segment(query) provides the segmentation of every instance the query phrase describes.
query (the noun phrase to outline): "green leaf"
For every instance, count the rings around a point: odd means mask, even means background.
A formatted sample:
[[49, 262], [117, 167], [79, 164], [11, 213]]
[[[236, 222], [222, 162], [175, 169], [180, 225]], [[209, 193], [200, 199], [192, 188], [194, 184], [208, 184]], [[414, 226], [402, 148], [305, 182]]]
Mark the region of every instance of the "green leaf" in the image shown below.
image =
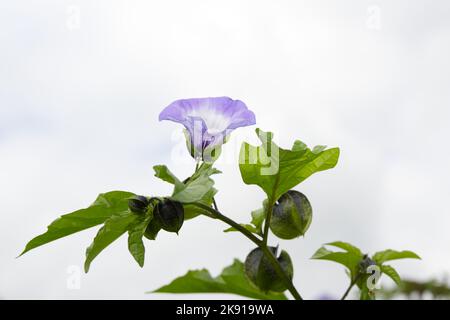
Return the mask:
[[203, 163], [198, 169], [192, 176], [191, 179], [195, 180], [197, 178], [204, 175], [209, 176], [222, 173], [221, 171], [215, 168], [214, 168], [212, 163]]
[[262, 230], [263, 224], [266, 217], [267, 208], [268, 204], [268, 199], [263, 200], [263, 207], [257, 210], [252, 211], [251, 214], [252, 218], [251, 222], [255, 227], [258, 231], [257, 233], [261, 236], [263, 232]]
[[357, 255], [361, 257], [362, 259], [363, 255], [363, 254], [360, 249], [354, 246], [349, 243], [344, 242], [340, 241], [336, 241], [334, 242], [328, 243], [325, 245], [333, 246], [342, 249], [346, 251]]
[[183, 203], [189, 203], [203, 200], [207, 197], [209, 197], [217, 192], [213, 187], [214, 181], [209, 177], [214, 174], [220, 173], [220, 171], [212, 167], [212, 164], [207, 163], [203, 163], [197, 171], [189, 178], [185, 182], [181, 182], [167, 167], [162, 165], [154, 166], [155, 176], [174, 185], [174, 190], [170, 199]]
[[[186, 203], [184, 204], [183, 204], [185, 220], [188, 220], [194, 218], [202, 213], [209, 214], [209, 212], [205, 210], [191, 204], [187, 203]], [[211, 207], [213, 203], [213, 199], [217, 192], [218, 192], [216, 188], [211, 188], [202, 198], [199, 202], [209, 207]]]
[[84, 268], [86, 273], [89, 271], [90, 265], [94, 258], [109, 245], [116, 240], [127, 231], [130, 225], [136, 221], [139, 215], [127, 211], [117, 215], [113, 215], [112, 217], [105, 221], [104, 225], [98, 232], [92, 244], [87, 248], [86, 253], [86, 258]]
[[26, 246], [21, 255], [33, 249], [53, 241], [72, 234], [95, 226], [103, 223], [114, 214], [115, 214], [128, 210], [128, 198], [129, 198], [135, 195], [131, 192], [119, 191], [114, 191], [103, 194], [100, 194], [93, 204], [88, 208], [79, 210], [62, 216], [50, 224], [47, 231], [31, 240]]
[[129, 251], [141, 268], [144, 266], [145, 256], [145, 247], [143, 243], [142, 239], [145, 233], [146, 229], [150, 222], [153, 218], [153, 207], [154, 206], [150, 205], [148, 210], [145, 215], [141, 215], [137, 217], [135, 222], [131, 225], [128, 231], [128, 247]]
[[244, 142], [240, 152], [240, 170], [244, 183], [252, 185], [257, 185], [262, 188], [271, 201], [276, 201], [280, 196], [294, 187], [306, 179], [314, 173], [332, 168], [336, 166], [339, 156], [339, 149], [335, 148], [324, 150], [315, 149], [316, 154], [308, 148], [301, 142], [297, 140], [294, 144], [292, 150], [287, 150], [280, 148], [272, 142], [273, 134], [257, 129], [256, 132], [262, 142], [261, 146], [256, 147]]
[[411, 251], [397, 251], [389, 249], [387, 250], [378, 252], [374, 254], [372, 258], [377, 264], [381, 264], [387, 261], [402, 259], [410, 258], [413, 259], [421, 259], [417, 254]]
[[[155, 176], [165, 181], [175, 185], [173, 194], [178, 194], [178, 198], [184, 195], [178, 193], [184, 192], [188, 185], [192, 188], [192, 183], [196, 180], [203, 176], [207, 177], [221, 172], [214, 168], [213, 168], [211, 164], [203, 164], [192, 177], [188, 178], [184, 183], [179, 180], [165, 165], [159, 165], [153, 167], [155, 171]], [[183, 203], [184, 210], [185, 220], [191, 219], [205, 212], [205, 211], [195, 206], [188, 203]], [[198, 202], [208, 206], [211, 206], [213, 202], [213, 197], [217, 194], [217, 189], [210, 187], [204, 194]], [[211, 184], [211, 182], [208, 182], [207, 189]], [[195, 200], [191, 200], [192, 203]], [[192, 189], [187, 191], [192, 191]], [[195, 182], [194, 185], [195, 188]]]
[[183, 183], [164, 165], [157, 165], [153, 167], [153, 168], [155, 172], [155, 177], [157, 177], [161, 179], [162, 180], [175, 185], [179, 185]]
[[189, 271], [183, 276], [174, 280], [169, 284], [152, 292], [157, 293], [225, 293], [234, 294], [256, 299], [273, 300], [286, 300], [287, 298], [284, 294], [271, 292], [265, 293], [258, 289], [249, 281], [245, 275], [243, 263], [236, 259], [232, 265], [225, 268], [220, 275], [214, 278], [211, 275], [207, 269]]
[[317, 154], [321, 153], [323, 151], [327, 148], [327, 146], [319, 145], [317, 146], [316, 146], [312, 149], [312, 153]]
[[396, 270], [392, 267], [388, 265], [381, 265], [381, 271], [388, 276], [398, 285], [402, 284], [401, 283], [401, 279], [400, 276]]
[[291, 150], [296, 152], [299, 151], [303, 151], [307, 149], [307, 145], [301, 141], [300, 140], [296, 140], [293, 145], [292, 149]]
[[[267, 200], [264, 200], [263, 204], [263, 208], [258, 209], [251, 212], [252, 220], [251, 219], [251, 224], [239, 224], [251, 232], [259, 235], [262, 236], [262, 228], [265, 217], [266, 212]], [[223, 231], [226, 232], [234, 232], [239, 231], [233, 227], [231, 227]]]
[[185, 275], [176, 279], [169, 284], [158, 289], [153, 292], [155, 293], [218, 293], [222, 292], [223, 283], [218, 281], [211, 277], [210, 273], [205, 269], [200, 270], [196, 270], [190, 271]]
[[[259, 230], [255, 228], [256, 227], [250, 224], [239, 224], [243, 227], [249, 231], [253, 233], [259, 234]], [[238, 230], [236, 228], [232, 227], [225, 229], [224, 232], [237, 232]]]
[[310, 259], [333, 261], [342, 265], [348, 268], [351, 274], [351, 278], [354, 279], [359, 271], [359, 264], [362, 258], [361, 255], [350, 252], [334, 252], [329, 250], [324, 247], [320, 247], [316, 252]]
[[172, 194], [171, 199], [183, 203], [188, 203], [198, 201], [202, 199], [213, 187], [214, 183], [210, 178], [206, 176], [202, 176], [185, 184], [185, 187], [181, 189], [176, 191]]
[[274, 292], [264, 292], [262, 291], [250, 282], [245, 274], [244, 268], [244, 264], [239, 260], [235, 259], [233, 264], [225, 268], [222, 272], [221, 277], [227, 286], [230, 293], [234, 293], [239, 295], [257, 299], [272, 300], [287, 300], [286, 296], [282, 293]]
[[144, 235], [147, 239], [152, 240], [156, 240], [158, 233], [162, 230], [160, 222], [156, 219], [152, 219], [149, 223], [144, 233]]
[[202, 176], [194, 180], [192, 180], [185, 184], [185, 187], [178, 191], [175, 191], [171, 197], [174, 200], [183, 203], [188, 203], [198, 201], [202, 199], [208, 192], [210, 192], [213, 187], [214, 182], [210, 178], [206, 176]]

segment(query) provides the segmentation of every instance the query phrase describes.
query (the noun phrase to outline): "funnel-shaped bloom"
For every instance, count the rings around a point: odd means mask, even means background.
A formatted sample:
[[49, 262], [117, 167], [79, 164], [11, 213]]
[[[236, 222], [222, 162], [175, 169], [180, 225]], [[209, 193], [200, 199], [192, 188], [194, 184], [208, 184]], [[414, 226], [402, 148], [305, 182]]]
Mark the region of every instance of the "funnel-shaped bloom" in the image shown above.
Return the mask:
[[233, 100], [227, 97], [218, 97], [216, 98], [204, 98], [186, 99], [178, 100], [172, 103], [161, 112], [158, 120], [168, 120], [180, 123], [186, 128], [186, 135], [188, 144], [191, 154], [196, 160], [201, 159], [210, 158], [213, 151], [218, 149], [225, 141], [228, 135], [236, 128], [252, 125], [256, 123], [254, 113], [248, 109], [246, 105], [240, 100]]

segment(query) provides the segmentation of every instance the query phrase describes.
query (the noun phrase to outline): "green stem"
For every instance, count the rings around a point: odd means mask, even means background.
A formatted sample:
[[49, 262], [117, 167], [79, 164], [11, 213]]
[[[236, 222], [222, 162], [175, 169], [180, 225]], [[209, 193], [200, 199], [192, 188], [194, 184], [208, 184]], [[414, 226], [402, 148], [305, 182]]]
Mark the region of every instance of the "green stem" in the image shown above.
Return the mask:
[[[195, 172], [196, 174], [202, 165], [203, 165], [204, 161], [201, 165], [200, 162], [202, 161], [197, 161], [196, 163]], [[216, 211], [218, 211], [219, 210], [215, 199], [214, 197], [212, 198], [213, 202], [213, 206]]]
[[359, 274], [354, 278], [356, 279], [352, 280], [349, 286], [340, 300], [345, 300], [348, 295], [353, 287], [356, 283], [360, 276], [360, 274]]
[[268, 202], [264, 227], [263, 237], [263, 241], [266, 246], [268, 242], [269, 229], [272, 215], [272, 213], [274, 204], [272, 200], [270, 199], [269, 198]]
[[218, 219], [226, 223], [234, 228], [240, 232], [259, 247], [263, 252], [266, 256], [274, 268], [275, 272], [280, 276], [287, 287], [289, 291], [296, 300], [302, 300], [301, 296], [296, 289], [291, 280], [285, 273], [281, 267], [278, 261], [272, 252], [268, 249], [267, 243], [257, 237], [252, 233], [238, 223], [222, 214], [218, 211], [208, 206], [198, 202], [190, 203], [208, 212], [210, 214], [204, 214], [209, 217]]
[[210, 214], [204, 214], [208, 217], [218, 219], [226, 223], [234, 228], [240, 232], [257, 245], [260, 246], [261, 243], [262, 245], [262, 241], [252, 233], [242, 226], [233, 220], [220, 213], [220, 212], [204, 204], [196, 202], [192, 203], [191, 204], [208, 212]]
[[213, 206], [216, 211], [219, 211], [215, 198], [214, 197], [212, 198], [213, 202]]

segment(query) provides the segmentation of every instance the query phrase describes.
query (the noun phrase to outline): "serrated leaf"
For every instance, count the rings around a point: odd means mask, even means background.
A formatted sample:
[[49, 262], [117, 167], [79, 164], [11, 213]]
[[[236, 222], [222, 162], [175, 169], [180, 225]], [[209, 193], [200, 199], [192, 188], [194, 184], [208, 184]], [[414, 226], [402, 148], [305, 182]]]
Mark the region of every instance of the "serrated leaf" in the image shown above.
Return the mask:
[[220, 276], [223, 279], [229, 290], [239, 295], [257, 299], [270, 300], [287, 300], [286, 296], [282, 293], [274, 292], [264, 292], [262, 291], [250, 282], [245, 274], [244, 268], [244, 264], [239, 260], [235, 259], [232, 265], [225, 268]]
[[221, 173], [220, 171], [212, 167], [212, 164], [207, 163], [203, 163], [200, 167], [183, 185], [184, 187], [175, 190], [171, 197], [173, 200], [178, 201], [182, 203], [186, 203], [195, 202], [203, 200], [207, 197], [217, 192], [217, 190], [213, 189], [214, 181], [210, 177], [215, 174]]
[[224, 269], [220, 275], [214, 278], [211, 275], [207, 269], [189, 271], [188, 273], [174, 280], [169, 284], [152, 292], [157, 293], [223, 293], [234, 294], [255, 299], [274, 300], [286, 300], [287, 298], [284, 294], [271, 292], [265, 293], [258, 289], [249, 281], [245, 275], [244, 267], [243, 263], [236, 259], [232, 265]]
[[58, 239], [95, 226], [103, 223], [113, 215], [127, 210], [128, 206], [128, 199], [136, 194], [130, 192], [120, 191], [114, 191], [106, 193], [100, 194], [95, 201], [90, 207], [73, 212], [62, 216], [50, 224], [47, 231], [31, 240], [26, 246], [21, 255], [33, 249]]
[[[187, 187], [184, 185], [198, 178], [202, 175], [211, 176], [211, 175], [220, 173], [220, 171], [214, 168], [213, 168], [211, 164], [203, 164], [194, 175], [185, 181], [185, 183], [181, 182], [165, 165], [154, 166], [155, 176], [165, 181], [175, 185], [174, 194], [182, 191]], [[192, 205], [188, 203], [183, 203], [184, 212], [185, 220], [191, 219], [203, 213], [209, 213], [196, 206]], [[202, 196], [201, 200], [196, 201], [208, 206], [211, 206], [213, 202], [213, 197], [217, 194], [217, 189], [212, 187]], [[156, 237], [157, 232], [153, 235]], [[155, 230], [158, 228], [154, 228]]]
[[[184, 203], [186, 204], [183, 204], [185, 220], [188, 220], [196, 217], [201, 214], [209, 214], [209, 212], [197, 206], [188, 203]], [[211, 188], [198, 202], [210, 207], [212, 206], [214, 197], [217, 193], [218, 192], [216, 188]]]
[[303, 151], [307, 149], [308, 148], [306, 144], [299, 140], [296, 140], [293, 145], [292, 149], [290, 150], [295, 151]]
[[353, 253], [361, 257], [362, 259], [363, 255], [363, 254], [360, 249], [355, 246], [354, 246], [349, 243], [344, 242], [340, 241], [336, 241], [334, 242], [328, 243], [325, 245], [333, 246], [344, 250], [348, 252]]
[[276, 201], [280, 196], [294, 187], [306, 179], [314, 173], [332, 168], [336, 165], [339, 157], [339, 148], [328, 149], [314, 154], [309, 148], [305, 148], [303, 143], [296, 141], [292, 150], [286, 150], [278, 147], [272, 140], [273, 134], [257, 129], [256, 132], [262, 143], [261, 146], [256, 147], [244, 142], [241, 148], [239, 165], [242, 178], [246, 184], [257, 185], [262, 188], [271, 201]]
[[192, 176], [191, 178], [194, 180], [199, 177], [204, 175], [209, 176], [222, 173], [221, 171], [215, 168], [214, 168], [212, 163], [203, 163], [198, 169]]
[[[263, 204], [263, 208], [258, 209], [251, 212], [252, 220], [251, 219], [251, 224], [239, 224], [251, 232], [257, 234], [261, 236], [262, 234], [262, 227], [265, 217], [266, 212], [267, 200], [264, 200]], [[239, 231], [233, 227], [231, 227], [223, 231], [226, 232], [234, 232]]]
[[157, 177], [166, 182], [176, 185], [182, 184], [182, 182], [164, 165], [157, 165], [153, 167], [153, 168], [155, 172], [155, 177]]
[[359, 271], [359, 264], [361, 260], [361, 256], [357, 254], [350, 252], [334, 252], [329, 250], [324, 247], [320, 247], [316, 252], [311, 258], [311, 259], [332, 261], [340, 264], [348, 268], [351, 274], [351, 277], [353, 280]]
[[202, 199], [212, 188], [214, 184], [213, 180], [206, 176], [202, 176], [194, 180], [189, 181], [184, 185], [185, 187], [175, 191], [174, 192], [171, 197], [172, 200], [177, 201], [181, 203], [189, 203], [198, 201]]
[[323, 151], [328, 147], [323, 145], [317, 145], [319, 146], [315, 146], [312, 150], [312, 153], [317, 154], [321, 153]]
[[104, 225], [98, 232], [91, 245], [87, 248], [86, 253], [86, 258], [84, 267], [86, 274], [89, 270], [91, 262], [108, 246], [126, 232], [131, 224], [135, 222], [139, 215], [129, 212], [131, 211], [127, 211], [117, 215], [114, 215], [105, 221]]
[[158, 219], [152, 219], [149, 223], [145, 231], [144, 235], [147, 239], [152, 240], [156, 240], [156, 238], [158, 234], [161, 230], [162, 229], [160, 224], [161, 223], [156, 220]]
[[389, 277], [398, 285], [402, 284], [401, 283], [401, 278], [397, 271], [392, 267], [388, 265], [381, 265], [381, 271]]
[[203, 269], [201, 270], [194, 270], [190, 271], [185, 275], [174, 280], [169, 284], [158, 289], [153, 292], [155, 293], [216, 293], [223, 292], [223, 283], [220, 282], [212, 278], [208, 270]]
[[208, 163], [203, 163], [195, 173], [184, 182], [181, 182], [165, 165], [154, 166], [155, 176], [174, 185], [174, 190], [170, 198], [175, 201], [181, 202], [182, 204], [195, 202], [205, 200], [205, 198], [217, 192], [217, 190], [213, 189], [214, 182], [210, 177], [210, 176], [221, 172], [211, 166], [213, 165]]
[[265, 208], [260, 208], [262, 209], [255, 210], [251, 212], [252, 219], [251, 222], [257, 231], [256, 233], [260, 234], [261, 236], [262, 232], [262, 228], [265, 217], [266, 212]]
[[387, 250], [381, 251], [374, 254], [372, 258], [377, 264], [381, 264], [387, 261], [410, 258], [413, 259], [421, 259], [417, 254], [411, 251], [397, 251], [389, 249]]
[[310, 259], [321, 259], [326, 256], [332, 253], [334, 253], [333, 252], [322, 246], [316, 251]]
[[[239, 224], [243, 227], [249, 231], [253, 233], [257, 233], [258, 235], [259, 230], [255, 228], [255, 226], [248, 224]], [[236, 228], [232, 227], [225, 229], [224, 232], [237, 232], [238, 230]]]

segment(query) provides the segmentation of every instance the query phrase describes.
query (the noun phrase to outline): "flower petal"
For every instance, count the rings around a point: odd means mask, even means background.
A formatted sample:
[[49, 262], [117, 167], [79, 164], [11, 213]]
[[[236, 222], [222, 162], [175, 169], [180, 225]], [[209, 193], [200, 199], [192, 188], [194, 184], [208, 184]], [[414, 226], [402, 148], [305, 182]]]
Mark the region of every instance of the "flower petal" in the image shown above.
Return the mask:
[[255, 124], [256, 122], [254, 113], [248, 109], [246, 105], [240, 100], [234, 100], [228, 97], [217, 97], [213, 98], [205, 98], [183, 99], [175, 101], [165, 108], [159, 116], [159, 120], [168, 120], [183, 124], [189, 133], [191, 139], [190, 143], [196, 151], [195, 154], [201, 153], [209, 146], [220, 146], [225, 142], [225, 138], [236, 128]]

